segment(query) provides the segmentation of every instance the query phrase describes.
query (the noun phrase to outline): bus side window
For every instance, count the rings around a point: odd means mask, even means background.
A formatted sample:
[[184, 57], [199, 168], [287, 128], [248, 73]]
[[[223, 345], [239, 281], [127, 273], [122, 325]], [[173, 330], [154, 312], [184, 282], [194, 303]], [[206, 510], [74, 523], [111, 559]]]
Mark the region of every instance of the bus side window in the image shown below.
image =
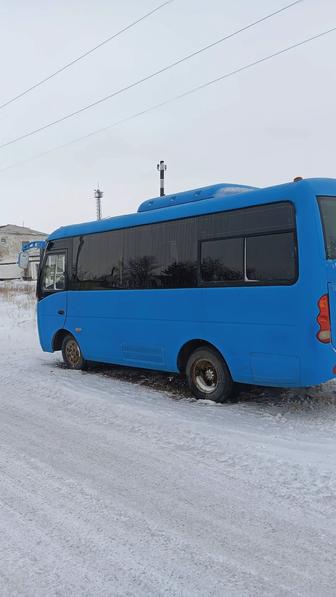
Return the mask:
[[201, 277], [204, 282], [210, 282], [235, 281], [244, 280], [244, 238], [230, 238], [228, 239], [209, 240], [201, 242]]
[[65, 254], [64, 253], [60, 254], [48, 254], [44, 267], [43, 280], [42, 285], [43, 289], [48, 291], [63, 290], [65, 289]]
[[249, 237], [246, 240], [246, 268], [247, 280], [260, 282], [265, 281], [278, 281], [291, 282], [295, 280], [296, 272], [295, 238], [293, 232], [285, 232], [272, 234]]

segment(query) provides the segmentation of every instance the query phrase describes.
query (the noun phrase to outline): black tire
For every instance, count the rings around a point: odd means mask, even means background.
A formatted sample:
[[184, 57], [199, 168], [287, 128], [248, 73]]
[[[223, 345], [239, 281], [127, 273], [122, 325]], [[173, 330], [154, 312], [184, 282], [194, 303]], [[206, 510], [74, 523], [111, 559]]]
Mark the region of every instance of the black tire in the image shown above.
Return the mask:
[[86, 367], [86, 362], [83, 358], [79, 345], [75, 338], [70, 334], [64, 337], [62, 344], [62, 354], [64, 362], [68, 368], [76, 370], [84, 370]]
[[221, 403], [230, 400], [234, 393], [234, 384], [229, 370], [224, 360], [216, 350], [206, 346], [194, 350], [187, 361], [186, 370], [187, 381], [194, 396], [198, 399], [206, 399]]

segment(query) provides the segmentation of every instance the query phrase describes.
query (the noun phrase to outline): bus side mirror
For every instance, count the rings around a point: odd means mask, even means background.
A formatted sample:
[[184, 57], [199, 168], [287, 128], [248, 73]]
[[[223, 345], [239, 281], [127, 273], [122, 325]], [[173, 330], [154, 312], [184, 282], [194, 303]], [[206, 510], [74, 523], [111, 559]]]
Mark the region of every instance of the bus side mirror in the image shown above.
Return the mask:
[[28, 266], [29, 262], [29, 258], [28, 254], [24, 252], [20, 252], [18, 256], [18, 260], [17, 262], [18, 266], [22, 269], [26, 269]]

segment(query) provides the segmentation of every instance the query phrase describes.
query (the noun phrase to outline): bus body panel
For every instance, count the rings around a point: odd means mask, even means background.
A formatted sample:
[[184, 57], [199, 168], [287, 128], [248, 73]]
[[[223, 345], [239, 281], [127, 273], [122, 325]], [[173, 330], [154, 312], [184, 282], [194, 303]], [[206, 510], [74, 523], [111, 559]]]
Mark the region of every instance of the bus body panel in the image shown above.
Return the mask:
[[329, 305], [331, 321], [331, 337], [332, 345], [336, 348], [336, 261], [329, 260], [327, 263], [327, 272], [328, 285]]
[[[220, 351], [227, 362], [233, 377], [239, 381], [257, 382], [261, 380], [277, 383], [300, 383], [299, 352], [297, 326], [293, 317], [292, 322], [284, 318], [280, 322], [275, 313], [289, 301], [284, 292], [277, 296], [273, 288], [269, 288], [268, 297], [263, 297], [256, 309], [251, 309], [251, 293], [259, 289], [232, 289], [212, 289], [212, 296], [204, 297], [204, 289], [167, 291], [70, 292], [68, 296], [68, 315], [65, 326], [77, 337], [84, 357], [89, 360], [153, 368], [177, 372], [177, 357], [182, 347], [192, 340], [202, 340], [214, 346]], [[265, 321], [265, 307], [271, 300], [274, 307], [274, 312]], [[99, 317], [91, 317], [91, 313], [99, 313]], [[276, 345], [278, 352], [273, 351]]]
[[57, 293], [51, 294], [46, 298], [38, 303], [37, 313], [38, 315], [38, 329], [40, 342], [43, 350], [47, 352], [53, 352], [53, 341], [55, 336], [59, 330], [64, 328], [66, 320], [68, 293], [66, 292]]
[[[194, 320], [194, 313], [202, 311], [202, 289], [182, 290], [171, 290], [159, 291], [141, 290], [103, 291], [79, 292], [73, 291], [68, 293], [68, 317], [65, 325], [72, 331], [80, 326], [81, 330], [77, 337], [85, 358], [90, 360], [122, 364], [133, 364], [134, 366], [160, 368], [164, 370], [176, 371], [176, 354], [172, 357], [167, 347], [172, 346], [174, 337], [176, 345], [193, 335], [197, 326]], [[191, 291], [194, 308], [190, 309]], [[93, 313], [98, 315], [92, 317]]]
[[[207, 306], [202, 305], [201, 295], [197, 300], [204, 319], [195, 320], [187, 310], [187, 304], [195, 301], [195, 295], [200, 289], [190, 290], [171, 301], [170, 291], [159, 292], [164, 296], [159, 311], [157, 297], [145, 296], [147, 291], [139, 291], [137, 299], [133, 298], [136, 293], [131, 291], [75, 292], [68, 292], [68, 316], [64, 326], [78, 339], [84, 357], [88, 360], [168, 371], [177, 371], [178, 354], [185, 344], [192, 340], [203, 340], [218, 349], [226, 360], [233, 377], [237, 382], [279, 386], [313, 385], [332, 378], [332, 369], [336, 362], [335, 351], [317, 341], [316, 336], [317, 328], [315, 318], [311, 317], [311, 325], [301, 326], [299, 311], [303, 304], [285, 295], [285, 291], [276, 296], [275, 288], [268, 288], [269, 294], [258, 302], [258, 309], [251, 309], [251, 292], [259, 289], [246, 289], [244, 300], [232, 294], [229, 299], [225, 295], [226, 289], [213, 289], [214, 299], [207, 298]], [[273, 319], [270, 315], [265, 322], [265, 307], [270, 301], [274, 307]], [[221, 315], [231, 309], [230, 321], [221, 320]], [[291, 317], [276, 318], [277, 313], [284, 313], [284, 305]], [[136, 300], [137, 309], [130, 309], [130, 304]], [[155, 301], [157, 312], [151, 310]], [[99, 317], [92, 317], [92, 313], [99, 313]], [[315, 311], [315, 303], [311, 304]]]
[[[42, 349], [52, 351], [52, 334], [63, 327], [77, 338], [85, 359], [167, 371], [178, 371], [178, 355], [185, 344], [194, 340], [207, 342], [221, 352], [235, 381], [262, 385], [291, 387], [315, 385], [333, 378], [336, 361], [336, 354], [333, 344], [323, 344], [317, 339], [318, 325], [318, 299], [329, 291], [333, 342], [336, 346], [336, 263], [326, 263], [323, 231], [316, 196], [320, 194], [336, 196], [336, 181], [317, 179], [247, 193], [216, 203], [211, 199], [193, 204], [137, 214], [100, 222], [75, 226], [56, 231], [50, 238], [55, 240], [88, 233], [168, 220], [175, 218], [226, 210], [271, 202], [290, 201], [295, 205], [299, 271], [297, 279], [293, 284], [283, 285], [231, 286], [143, 290], [73, 290], [56, 295], [65, 302], [67, 316], [62, 326], [55, 316], [55, 306], [58, 299], [53, 295], [42, 299], [38, 305], [39, 326]], [[45, 325], [47, 315], [49, 323]]]
[[326, 265], [326, 278], [328, 282], [328, 288], [329, 304], [331, 323], [331, 340], [332, 344], [336, 349], [336, 260], [327, 260]]

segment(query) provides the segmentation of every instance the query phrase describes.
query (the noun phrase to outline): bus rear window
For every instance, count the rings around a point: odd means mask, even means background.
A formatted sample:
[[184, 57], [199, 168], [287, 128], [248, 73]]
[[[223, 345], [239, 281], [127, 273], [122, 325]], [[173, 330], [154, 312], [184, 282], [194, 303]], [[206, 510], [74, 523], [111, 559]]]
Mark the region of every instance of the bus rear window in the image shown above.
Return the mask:
[[321, 215], [325, 244], [326, 251], [326, 255], [328, 259], [336, 259], [336, 197], [319, 197], [318, 199]]

